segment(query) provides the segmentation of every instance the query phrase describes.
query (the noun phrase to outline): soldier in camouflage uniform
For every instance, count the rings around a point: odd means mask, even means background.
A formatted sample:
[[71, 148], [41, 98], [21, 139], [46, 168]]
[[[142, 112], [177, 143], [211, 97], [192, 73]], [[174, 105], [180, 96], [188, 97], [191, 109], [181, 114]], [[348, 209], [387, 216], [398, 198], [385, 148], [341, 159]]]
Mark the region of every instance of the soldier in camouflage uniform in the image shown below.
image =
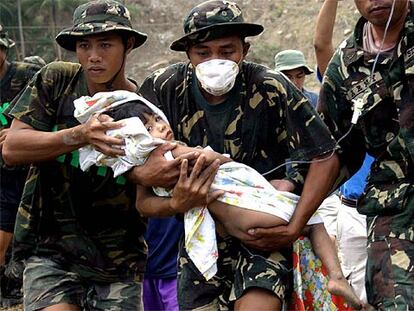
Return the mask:
[[10, 126], [11, 118], [5, 114], [5, 110], [9, 107], [15, 97], [26, 85], [41, 66], [19, 62], [11, 62], [7, 61], [7, 52], [16, 44], [9, 37], [4, 28], [0, 24], [0, 177], [0, 261], [1, 299], [3, 304], [4, 298], [12, 294], [10, 290], [15, 290], [14, 297], [20, 290], [19, 282], [15, 283], [7, 277], [3, 275], [5, 267], [5, 263], [9, 261], [6, 259], [12, 239], [16, 215], [21, 196], [28, 171], [28, 167], [11, 167], [4, 164], [1, 155], [1, 150]]
[[63, 30], [56, 38], [59, 45], [71, 51], [75, 51], [80, 63], [52, 62], [41, 69], [20, 96], [9, 113], [15, 118], [3, 147], [3, 155], [6, 163], [14, 165], [32, 163], [16, 220], [14, 256], [18, 259], [27, 259], [24, 274], [24, 310], [37, 310], [53, 306], [53, 310], [141, 310], [141, 279], [146, 257], [146, 247], [143, 237], [145, 222], [135, 208], [135, 186], [123, 177], [114, 179], [111, 170], [102, 167], [83, 172], [79, 169], [78, 148], [87, 144], [112, 155], [122, 154], [119, 148], [111, 148], [107, 145], [121, 145], [122, 141], [105, 136], [105, 130], [120, 126], [95, 115], [85, 125], [80, 125], [73, 116], [74, 109], [73, 100], [79, 97], [113, 89], [137, 91], [137, 84], [125, 76], [125, 65], [127, 54], [144, 43], [146, 35], [132, 29], [129, 12], [125, 6], [113, 0], [100, 0], [80, 5], [74, 12], [72, 28]]
[[364, 194], [358, 205], [358, 211], [367, 216], [368, 240], [368, 257], [366, 275], [366, 288], [369, 303], [381, 310], [414, 310], [414, 190], [413, 186], [414, 166], [414, 105], [413, 87], [414, 83], [414, 2], [406, 0], [388, 0], [380, 2], [369, 0], [355, 0], [356, 6], [362, 16], [356, 25], [353, 35], [343, 42], [335, 54], [328, 67], [321, 92], [320, 100], [322, 115], [338, 140], [342, 136], [340, 159], [352, 175], [361, 165], [366, 152], [375, 159], [368, 177]]
[[[280, 310], [282, 303], [289, 292], [291, 261], [289, 246], [298, 237], [307, 221], [327, 193], [328, 189], [317, 189], [319, 184], [329, 179], [328, 172], [339, 163], [334, 154], [327, 161], [315, 162], [310, 166], [308, 177], [317, 191], [311, 194], [309, 182], [304, 183], [308, 167], [294, 165], [288, 176], [282, 163], [288, 158], [295, 160], [311, 160], [333, 151], [336, 144], [326, 127], [303, 95], [282, 75], [263, 66], [245, 61], [249, 46], [244, 37], [259, 35], [263, 30], [263, 26], [244, 22], [240, 8], [234, 2], [213, 0], [201, 4], [192, 9], [184, 21], [185, 35], [170, 46], [173, 50], [187, 52], [189, 63], [178, 63], [156, 71], [146, 79], [140, 89], [140, 93], [163, 110], [170, 122], [176, 138], [191, 146], [211, 146], [215, 151], [228, 154], [236, 161], [244, 163], [263, 173], [270, 172], [265, 176], [275, 183], [280, 190], [289, 190], [299, 193], [304, 189], [303, 194], [289, 225], [270, 229], [257, 228], [249, 232], [239, 232], [246, 237], [242, 242], [218, 230], [218, 273], [207, 282], [193, 264], [181, 243], [179, 261], [179, 288], [178, 292], [180, 309], [211, 310], [234, 308], [249, 310]], [[203, 86], [198, 70], [199, 64], [231, 64], [238, 68], [234, 83], [220, 89], [220, 85], [214, 89]], [[149, 216], [171, 215], [171, 205], [162, 209], [163, 199], [155, 197], [147, 188], [138, 186], [138, 199], [143, 198], [151, 204], [139, 206], [142, 213]], [[219, 220], [229, 232], [233, 232], [231, 220]], [[193, 206], [202, 206], [210, 201], [206, 198]], [[281, 164], [281, 169], [268, 172]], [[228, 77], [220, 76], [224, 82]], [[221, 73], [222, 66], [215, 73]]]

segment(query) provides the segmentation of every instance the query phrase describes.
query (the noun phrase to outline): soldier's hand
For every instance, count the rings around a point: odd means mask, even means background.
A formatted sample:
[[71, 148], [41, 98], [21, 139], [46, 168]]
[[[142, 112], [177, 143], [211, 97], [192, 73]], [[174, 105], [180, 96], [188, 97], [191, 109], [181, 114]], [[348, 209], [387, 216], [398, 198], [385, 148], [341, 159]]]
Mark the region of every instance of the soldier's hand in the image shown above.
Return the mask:
[[249, 237], [245, 240], [241, 241], [245, 244], [250, 247], [264, 251], [273, 251], [290, 246], [299, 236], [301, 231], [295, 229], [288, 225], [284, 226], [280, 226], [267, 228], [253, 228], [247, 231]]
[[112, 137], [107, 135], [106, 131], [120, 128], [123, 126], [123, 122], [121, 121], [114, 122], [112, 118], [104, 114], [94, 115], [82, 126], [81, 132], [84, 140], [89, 144], [95, 149], [109, 156], [121, 156], [125, 154], [124, 150], [120, 148], [124, 145], [123, 139]]
[[203, 169], [206, 159], [204, 155], [200, 155], [195, 164], [190, 174], [188, 168], [188, 160], [184, 159], [181, 164], [179, 179], [173, 190], [173, 192], [170, 205], [172, 209], [178, 213], [183, 213], [194, 207], [201, 207], [206, 206], [211, 202], [218, 198], [222, 193], [220, 190], [209, 194], [209, 190], [219, 167], [220, 161], [218, 160], [213, 161], [210, 165]]
[[165, 153], [174, 149], [177, 145], [173, 143], [165, 143], [152, 151], [150, 155], [144, 164], [133, 168], [127, 175], [127, 177], [131, 182], [142, 185], [146, 187], [159, 187], [170, 188], [174, 186], [178, 180], [180, 173], [180, 166], [183, 159], [187, 159], [189, 161], [196, 159], [199, 154], [195, 152], [190, 152], [182, 155], [172, 160], [167, 160], [164, 156]]

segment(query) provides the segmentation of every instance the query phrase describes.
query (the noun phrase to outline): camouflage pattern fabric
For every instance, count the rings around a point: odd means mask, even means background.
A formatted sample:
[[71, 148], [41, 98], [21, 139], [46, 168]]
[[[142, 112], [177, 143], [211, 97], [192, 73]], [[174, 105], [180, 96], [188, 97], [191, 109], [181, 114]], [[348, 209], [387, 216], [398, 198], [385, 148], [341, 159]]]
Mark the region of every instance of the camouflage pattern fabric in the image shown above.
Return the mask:
[[12, 101], [25, 87], [38, 70], [42, 67], [37, 65], [20, 62], [11, 62], [5, 75], [0, 81], [0, 129], [2, 128], [9, 127], [11, 122], [11, 117], [6, 114], [6, 109], [10, 107]]
[[46, 65], [47, 64], [45, 60], [41, 57], [36, 55], [32, 56], [28, 56], [24, 57], [23, 62], [40, 66], [42, 67]]
[[[382, 216], [373, 223], [373, 219], [368, 219], [369, 223], [377, 228], [369, 230], [368, 241], [368, 249], [367, 274], [368, 276], [366, 285], [367, 291], [367, 295], [371, 304], [380, 310], [414, 310], [414, 300], [413, 296], [414, 280], [414, 242], [407, 240], [393, 237], [385, 233], [390, 227], [390, 223], [393, 221], [392, 216]], [[414, 206], [414, 195], [412, 195], [408, 203]], [[383, 235], [378, 234], [377, 231], [383, 231]]]
[[53, 304], [66, 303], [77, 305], [86, 310], [136, 311], [142, 310], [141, 299], [141, 279], [132, 277], [122, 278], [112, 283], [94, 283], [87, 279], [81, 277], [79, 273], [76, 271], [76, 267], [69, 272], [60, 264], [48, 258], [33, 256], [26, 263], [26, 269], [24, 273], [25, 282], [24, 293], [24, 310], [29, 311], [33, 311], [42, 309]]
[[[287, 158], [307, 160], [335, 149], [336, 144], [326, 127], [303, 95], [282, 75], [262, 66], [247, 62], [243, 62], [240, 75], [241, 91], [237, 100], [238, 104], [230, 116], [224, 136], [224, 150], [219, 152], [227, 153], [236, 161], [244, 163], [264, 173], [284, 162]], [[239, 242], [232, 240], [221, 249], [222, 254], [228, 252], [229, 256], [223, 255], [224, 264], [228, 266], [218, 268], [226, 270], [219, 283], [215, 277], [212, 282], [203, 282], [199, 289], [197, 285], [201, 277], [189, 264], [190, 260], [182, 250], [180, 260], [181, 272], [179, 282], [179, 301], [182, 309], [191, 309], [216, 300], [223, 294], [220, 299], [225, 306], [229, 300], [235, 300], [241, 296], [245, 288], [252, 284], [246, 278], [260, 279], [259, 275], [267, 269], [259, 286], [267, 288], [283, 299], [287, 288], [285, 271], [291, 266], [282, 253], [262, 254], [253, 258], [260, 258], [260, 264], [249, 266], [225, 258], [240, 258], [242, 251]], [[157, 71], [145, 80], [140, 89], [140, 93], [164, 111], [174, 131], [175, 138], [191, 146], [209, 146], [209, 126], [205, 113], [195, 101], [191, 92], [194, 70], [190, 64], [179, 63]], [[303, 183], [308, 166], [295, 166], [291, 176], [286, 176], [286, 166], [265, 177], [270, 179], [285, 178], [292, 180], [299, 186]], [[236, 284], [235, 275], [240, 277], [231, 295], [219, 291], [231, 289], [231, 283]], [[198, 299], [206, 290], [206, 297]], [[257, 253], [251, 250], [252, 254]]]
[[131, 19], [129, 11], [123, 4], [113, 0], [100, 0], [96, 1], [90, 1], [77, 7], [73, 15], [73, 26], [63, 30], [57, 35], [56, 40], [60, 46], [71, 51], [76, 51], [76, 40], [83, 36], [113, 31], [121, 32], [126, 34], [135, 38], [134, 48], [136, 48], [143, 44], [147, 39], [147, 35], [138, 31], [133, 29], [131, 23]]
[[[0, 229], [7, 232], [13, 232], [15, 216], [22, 192], [28, 169], [26, 166], [12, 167], [5, 165], [2, 157], [0, 153], [0, 222], [1, 224]], [[0, 130], [10, 127], [12, 118], [7, 115], [7, 110], [11, 108], [14, 99], [25, 87], [33, 76], [42, 67], [19, 62], [11, 62], [8, 67], [4, 76], [0, 81]]]
[[236, 34], [242, 37], [253, 36], [260, 34], [263, 30], [263, 26], [256, 24], [245, 22], [240, 8], [235, 2], [222, 0], [210, 0], [202, 3], [194, 7], [184, 20], [184, 31], [185, 35], [171, 44], [171, 49], [178, 51], [185, 51], [188, 47], [189, 43], [195, 44], [234, 34]]
[[[410, 1], [410, 11], [407, 17], [401, 39], [396, 48], [396, 54], [393, 59], [381, 54], [375, 68], [375, 72], [371, 74], [375, 56], [362, 51], [363, 29], [366, 20], [362, 18], [358, 22], [353, 35], [343, 43], [335, 54], [327, 70], [320, 96], [320, 107], [323, 118], [337, 139], [345, 135], [351, 126], [351, 119], [355, 103], [362, 105], [362, 111], [357, 123], [349, 134], [341, 142], [341, 161], [348, 169], [350, 176], [360, 167], [366, 152], [375, 158], [368, 179], [364, 195], [359, 205], [358, 212], [367, 215], [369, 236], [401, 239], [409, 242], [400, 241], [396, 244], [407, 246], [414, 242], [414, 203], [413, 199], [414, 153], [414, 110], [413, 101], [414, 71], [414, 18]], [[368, 288], [368, 300], [371, 304], [379, 302], [378, 297], [374, 295], [377, 286], [383, 285], [372, 269], [368, 269], [367, 276], [368, 283], [375, 288]], [[379, 248], [372, 246], [376, 251], [369, 254], [367, 266], [371, 266], [386, 253], [380, 254]], [[396, 274], [392, 277], [395, 284], [405, 283], [407, 275]], [[407, 310], [399, 300], [395, 300], [396, 310]], [[412, 263], [413, 253], [406, 253]], [[411, 284], [411, 296], [405, 299], [412, 299], [413, 288]]]
[[219, 254], [217, 263], [219, 268], [217, 273], [213, 278], [208, 281], [203, 277], [193, 263], [189, 258], [182, 241], [180, 243], [178, 277], [178, 293], [180, 310], [206, 309], [213, 310], [226, 310], [233, 309], [233, 303], [236, 298], [240, 298], [245, 290], [254, 287], [259, 287], [275, 293], [282, 301], [291, 288], [292, 281], [291, 268], [291, 250], [287, 249], [282, 252], [267, 253], [250, 250], [244, 246], [238, 241], [230, 236], [220, 237], [218, 234], [217, 239]]
[[[146, 246], [143, 236], [147, 222], [140, 217], [135, 207], [135, 186], [129, 183], [117, 183], [110, 170], [100, 169], [96, 167], [87, 172], [82, 172], [79, 166], [78, 153], [74, 152], [63, 155], [55, 160], [36, 165], [30, 171], [16, 219], [14, 252], [17, 259], [26, 258], [34, 255], [50, 257], [61, 262], [74, 264], [80, 275], [92, 281], [113, 282], [126, 277], [135, 275], [144, 271], [146, 254]], [[40, 131], [50, 131], [73, 127], [79, 124], [73, 116], [73, 100], [88, 93], [85, 75], [79, 64], [55, 62], [44, 67], [35, 77], [19, 98], [10, 113], [14, 117]]]

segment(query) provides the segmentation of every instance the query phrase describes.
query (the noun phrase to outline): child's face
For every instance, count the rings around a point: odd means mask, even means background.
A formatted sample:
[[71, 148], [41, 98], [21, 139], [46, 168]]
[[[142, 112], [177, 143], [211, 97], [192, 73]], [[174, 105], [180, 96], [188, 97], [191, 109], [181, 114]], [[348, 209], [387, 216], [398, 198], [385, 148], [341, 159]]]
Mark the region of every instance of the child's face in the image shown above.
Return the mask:
[[160, 138], [164, 140], [169, 141], [174, 139], [174, 135], [168, 123], [164, 121], [161, 117], [155, 114], [151, 115], [144, 114], [147, 119], [147, 123], [146, 121], [145, 126], [150, 135], [156, 138]]

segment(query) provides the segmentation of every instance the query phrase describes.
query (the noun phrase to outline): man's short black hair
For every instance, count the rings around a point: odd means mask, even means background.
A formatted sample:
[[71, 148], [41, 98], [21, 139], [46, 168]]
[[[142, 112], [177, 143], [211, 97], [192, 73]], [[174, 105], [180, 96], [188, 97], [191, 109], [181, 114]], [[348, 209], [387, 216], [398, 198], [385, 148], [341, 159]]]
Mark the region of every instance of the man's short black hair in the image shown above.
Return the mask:
[[144, 125], [148, 121], [146, 115], [151, 116], [155, 114], [153, 110], [140, 100], [133, 100], [112, 108], [110, 110], [103, 112], [113, 118], [115, 122], [116, 121], [133, 117], [137, 117], [140, 118]]

